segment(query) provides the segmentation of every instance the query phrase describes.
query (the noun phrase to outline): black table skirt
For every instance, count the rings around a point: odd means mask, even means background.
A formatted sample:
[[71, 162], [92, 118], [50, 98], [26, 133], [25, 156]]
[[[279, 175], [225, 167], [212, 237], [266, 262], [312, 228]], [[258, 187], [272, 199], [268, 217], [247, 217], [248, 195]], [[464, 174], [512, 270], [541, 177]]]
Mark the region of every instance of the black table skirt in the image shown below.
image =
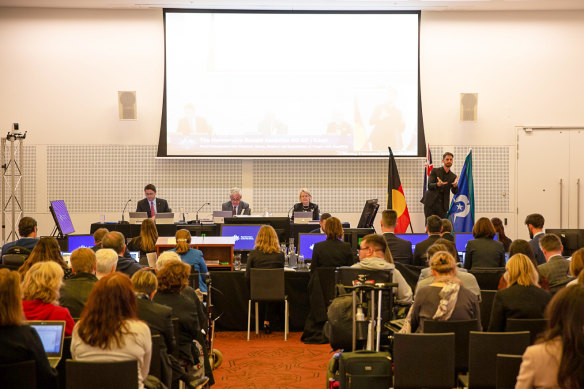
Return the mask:
[[[249, 292], [245, 280], [244, 271], [238, 271], [228, 272], [222, 271], [211, 272], [211, 276], [213, 289], [212, 293], [213, 311], [214, 317], [221, 315], [216, 324], [216, 330], [234, 330], [242, 331], [247, 330], [247, 320]], [[302, 331], [304, 327], [304, 322], [309, 310], [308, 290], [309, 272], [287, 272], [285, 274], [285, 291], [288, 297], [289, 307], [289, 323], [291, 331]], [[284, 302], [281, 306], [281, 323], [275, 323], [277, 330], [282, 330], [284, 321]], [[254, 330], [255, 323], [254, 314], [254, 307], [252, 303], [251, 329]]]

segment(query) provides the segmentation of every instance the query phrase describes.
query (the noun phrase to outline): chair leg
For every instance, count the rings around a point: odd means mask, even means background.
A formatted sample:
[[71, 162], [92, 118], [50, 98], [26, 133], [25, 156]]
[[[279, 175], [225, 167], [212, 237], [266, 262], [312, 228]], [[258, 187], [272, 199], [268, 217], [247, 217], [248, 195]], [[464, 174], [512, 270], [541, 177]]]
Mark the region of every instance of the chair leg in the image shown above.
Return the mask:
[[287, 337], [289, 332], [289, 310], [288, 301], [289, 300], [285, 299], [285, 328], [284, 333], [285, 341], [287, 341]]
[[255, 305], [255, 329], [256, 335], [259, 335], [259, 321], [258, 308], [258, 304], [259, 304], [256, 300]]
[[247, 341], [251, 340], [250, 339], [250, 328], [251, 310], [251, 300], [248, 300], [248, 312], [247, 329]]

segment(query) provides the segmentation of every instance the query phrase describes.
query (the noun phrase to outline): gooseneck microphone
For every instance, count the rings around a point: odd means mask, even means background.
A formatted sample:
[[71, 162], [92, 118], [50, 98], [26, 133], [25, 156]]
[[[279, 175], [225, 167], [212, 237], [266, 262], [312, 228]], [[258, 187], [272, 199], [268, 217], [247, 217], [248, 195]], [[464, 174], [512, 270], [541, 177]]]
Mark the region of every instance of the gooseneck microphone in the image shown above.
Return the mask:
[[292, 206], [288, 211], [288, 217], [290, 220], [290, 211], [292, 211], [293, 207], [294, 209], [295, 204], [293, 205]]
[[196, 215], [195, 224], [200, 224], [199, 217], [199, 212], [204, 206], [212, 204], [209, 202], [204, 203], [196, 212]]
[[122, 217], [120, 223], [121, 224], [129, 224], [129, 222], [127, 221], [125, 221], [125, 211], [130, 201], [131, 203], [131, 199], [129, 199], [125, 204], [125, 205], [122, 212]]

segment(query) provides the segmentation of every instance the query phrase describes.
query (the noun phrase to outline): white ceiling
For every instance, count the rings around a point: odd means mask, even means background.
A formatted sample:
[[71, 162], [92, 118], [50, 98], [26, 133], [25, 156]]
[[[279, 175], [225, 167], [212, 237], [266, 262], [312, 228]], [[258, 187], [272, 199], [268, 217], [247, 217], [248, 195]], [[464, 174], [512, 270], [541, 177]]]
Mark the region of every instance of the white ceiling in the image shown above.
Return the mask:
[[584, 10], [584, 0], [452, 0], [448, 1], [434, 0], [104, 0], [0, 0], [0, 7], [69, 8], [139, 9], [156, 8], [248, 9], [305, 10], [417, 10], [480, 11], [503, 11], [520, 10], [524, 11], [543, 10]]

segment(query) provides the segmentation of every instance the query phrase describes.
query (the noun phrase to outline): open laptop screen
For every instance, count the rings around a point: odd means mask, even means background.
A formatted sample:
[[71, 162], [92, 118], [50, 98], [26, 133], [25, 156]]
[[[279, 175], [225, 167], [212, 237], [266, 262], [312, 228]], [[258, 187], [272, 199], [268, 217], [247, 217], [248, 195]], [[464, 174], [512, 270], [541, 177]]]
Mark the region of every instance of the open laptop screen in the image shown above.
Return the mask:
[[29, 325], [36, 330], [40, 338], [47, 356], [52, 357], [59, 357], [61, 356], [63, 340], [65, 328], [65, 321], [30, 321]]

